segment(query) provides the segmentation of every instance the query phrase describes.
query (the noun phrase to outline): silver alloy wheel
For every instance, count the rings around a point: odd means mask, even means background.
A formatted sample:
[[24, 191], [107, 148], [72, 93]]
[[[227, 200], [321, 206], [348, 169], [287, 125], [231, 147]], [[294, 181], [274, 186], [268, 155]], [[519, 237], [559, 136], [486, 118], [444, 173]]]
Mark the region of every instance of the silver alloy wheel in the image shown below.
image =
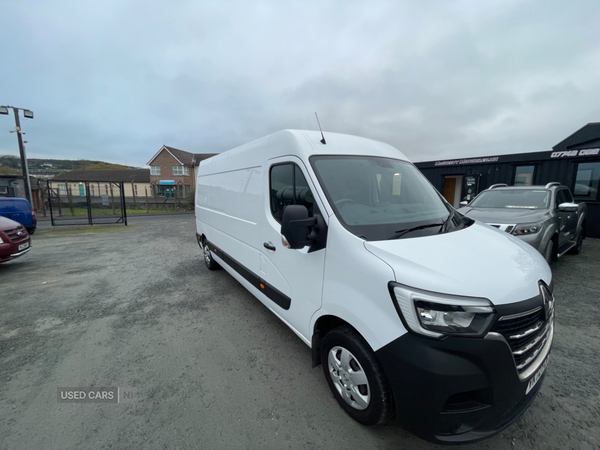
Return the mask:
[[210, 250], [209, 246], [206, 244], [204, 244], [204, 250], [203, 248], [205, 261], [207, 265], [210, 265], [211, 261], [211, 257]]
[[328, 358], [329, 372], [330, 376], [337, 391], [347, 404], [358, 410], [364, 410], [369, 406], [371, 397], [370, 389], [367, 377], [361, 365], [351, 352], [344, 348], [339, 346], [335, 346], [329, 352]]

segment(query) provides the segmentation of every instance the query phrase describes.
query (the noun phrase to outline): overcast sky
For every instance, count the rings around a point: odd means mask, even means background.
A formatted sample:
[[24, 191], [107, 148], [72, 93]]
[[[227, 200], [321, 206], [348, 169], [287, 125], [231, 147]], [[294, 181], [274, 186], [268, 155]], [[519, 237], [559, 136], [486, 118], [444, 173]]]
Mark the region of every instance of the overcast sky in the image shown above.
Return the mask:
[[[28, 157], [94, 159], [143, 167], [163, 144], [193, 152], [220, 152], [284, 128], [317, 129], [313, 111], [318, 112], [324, 130], [359, 135], [391, 143], [415, 161], [547, 150], [585, 124], [600, 121], [600, 1], [545, 1], [347, 1], [165, 1], [1, 0], [0, 5], [0, 104], [32, 109], [36, 119], [23, 121]], [[19, 154], [12, 116], [0, 116], [0, 154]]]

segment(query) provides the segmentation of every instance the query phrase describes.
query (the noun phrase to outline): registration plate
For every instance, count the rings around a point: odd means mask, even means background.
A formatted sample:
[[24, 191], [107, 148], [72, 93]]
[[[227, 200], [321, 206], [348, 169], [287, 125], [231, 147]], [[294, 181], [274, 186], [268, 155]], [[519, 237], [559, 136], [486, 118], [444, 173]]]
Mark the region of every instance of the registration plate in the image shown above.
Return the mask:
[[18, 246], [18, 250], [20, 251], [28, 248], [30, 244], [28, 241], [27, 243], [21, 244]]
[[538, 382], [541, 378], [547, 366], [549, 359], [550, 358], [546, 358], [546, 359], [538, 370], [529, 381], [527, 387], [525, 395], [527, 395], [533, 388]]

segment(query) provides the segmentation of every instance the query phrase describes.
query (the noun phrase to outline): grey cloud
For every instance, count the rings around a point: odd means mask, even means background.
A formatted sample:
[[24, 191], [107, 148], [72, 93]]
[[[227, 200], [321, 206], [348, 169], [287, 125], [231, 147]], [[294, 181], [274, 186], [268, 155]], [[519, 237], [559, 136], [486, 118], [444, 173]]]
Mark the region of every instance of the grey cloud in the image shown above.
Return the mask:
[[[600, 88], [597, 66], [600, 49], [596, 21], [600, 8], [596, 1], [506, 2], [383, 2], [334, 1], [321, 4], [270, 2], [179, 2], [175, 4], [151, 1], [78, 2], [67, 0], [38, 3], [4, 2], [0, 7], [0, 44], [5, 68], [0, 85], [0, 102], [34, 109], [37, 119], [24, 123], [30, 156], [100, 159], [142, 166], [163, 143], [196, 152], [219, 152], [283, 128], [317, 128], [313, 111], [318, 111], [324, 130], [356, 134], [388, 142], [418, 160], [545, 150], [586, 123], [599, 120], [599, 108], [593, 94]], [[0, 153], [16, 153], [16, 139], [6, 131], [14, 127], [12, 119], [0, 115]]]

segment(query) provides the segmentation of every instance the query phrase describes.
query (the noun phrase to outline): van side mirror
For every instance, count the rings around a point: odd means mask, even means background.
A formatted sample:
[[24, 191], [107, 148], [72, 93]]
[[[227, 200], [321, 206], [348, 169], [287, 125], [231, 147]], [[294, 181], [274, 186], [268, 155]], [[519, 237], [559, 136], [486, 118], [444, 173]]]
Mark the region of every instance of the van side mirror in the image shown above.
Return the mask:
[[470, 202], [466, 201], [461, 201], [459, 204], [461, 207], [468, 206], [468, 203]]
[[307, 208], [303, 205], [289, 205], [285, 208], [282, 219], [281, 233], [291, 249], [300, 249], [312, 243], [312, 240], [308, 238], [310, 228], [317, 224], [317, 219], [313, 217], [309, 217]]
[[576, 212], [578, 209], [578, 204], [569, 202], [565, 202], [558, 205], [558, 210], [562, 212]]

